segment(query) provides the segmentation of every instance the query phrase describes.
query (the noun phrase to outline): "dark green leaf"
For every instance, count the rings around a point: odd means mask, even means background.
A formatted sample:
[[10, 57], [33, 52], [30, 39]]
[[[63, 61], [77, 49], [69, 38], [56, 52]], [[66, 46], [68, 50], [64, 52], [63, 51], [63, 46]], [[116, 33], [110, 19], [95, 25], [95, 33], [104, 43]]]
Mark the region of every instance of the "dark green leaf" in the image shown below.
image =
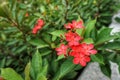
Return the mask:
[[110, 65], [106, 64], [107, 65], [100, 65], [101, 70], [104, 74], [110, 78], [111, 76], [111, 70]]
[[104, 59], [102, 55], [98, 53], [95, 55], [91, 55], [91, 57], [92, 61], [97, 62], [101, 64], [104, 64]]
[[41, 48], [48, 47], [50, 46], [42, 40], [40, 39], [33, 39], [29, 41], [32, 45], [37, 46], [37, 48]]
[[38, 49], [34, 55], [33, 54], [31, 66], [33, 70], [33, 71], [35, 74], [37, 78], [37, 75], [41, 72], [42, 68], [42, 59], [41, 55], [38, 51]]
[[97, 40], [95, 45], [98, 45], [110, 40], [114, 39], [118, 37], [117, 35], [110, 35], [112, 29], [111, 28], [107, 28], [103, 27], [100, 31], [97, 37]]

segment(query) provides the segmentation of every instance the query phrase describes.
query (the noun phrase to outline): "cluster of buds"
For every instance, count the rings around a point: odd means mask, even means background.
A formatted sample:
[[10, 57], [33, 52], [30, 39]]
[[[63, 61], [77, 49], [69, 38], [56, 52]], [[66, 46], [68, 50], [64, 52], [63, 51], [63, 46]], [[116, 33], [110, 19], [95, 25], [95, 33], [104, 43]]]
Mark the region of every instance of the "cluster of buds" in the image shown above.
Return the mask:
[[44, 23], [45, 22], [41, 19], [38, 19], [35, 25], [34, 26], [33, 30], [32, 28], [32, 33], [35, 34], [43, 27]]
[[64, 26], [68, 31], [69, 32], [65, 33], [65, 40], [67, 43], [68, 44], [64, 44], [62, 43], [58, 48], [54, 49], [57, 51], [57, 55], [63, 55], [63, 53], [65, 57], [68, 56], [72, 56], [73, 58], [73, 63], [76, 64], [80, 64], [82, 66], [86, 66], [88, 61], [89, 63], [90, 61], [90, 56], [91, 54], [95, 54], [98, 52], [96, 51], [98, 50], [94, 49], [94, 45], [92, 44], [88, 44], [84, 42], [83, 43], [84, 38], [80, 36], [80, 35], [75, 32], [76, 29], [80, 29], [85, 28], [83, 25], [83, 21], [81, 20], [77, 22], [78, 21], [73, 20], [72, 23], [65, 24]]

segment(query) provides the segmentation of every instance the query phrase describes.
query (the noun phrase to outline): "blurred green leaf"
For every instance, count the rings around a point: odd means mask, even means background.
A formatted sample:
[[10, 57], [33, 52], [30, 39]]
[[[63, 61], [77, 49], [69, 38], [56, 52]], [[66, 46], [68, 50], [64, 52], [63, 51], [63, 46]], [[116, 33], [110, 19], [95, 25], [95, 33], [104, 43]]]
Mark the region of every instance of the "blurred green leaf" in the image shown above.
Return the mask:
[[47, 80], [47, 78], [43, 75], [40, 74], [40, 76], [39, 74], [36, 80]]
[[110, 42], [106, 44], [105, 44], [99, 48], [101, 50], [106, 49], [119, 50], [120, 50], [120, 42]]
[[91, 57], [92, 61], [97, 62], [104, 65], [104, 59], [102, 55], [97, 53], [96, 55], [91, 55]]
[[85, 38], [83, 42], [90, 44], [90, 43], [94, 43], [93, 39], [91, 38], [86, 38], [86, 40]]
[[107, 65], [100, 65], [101, 70], [104, 74], [110, 78], [111, 76], [111, 70], [110, 65], [106, 64]]
[[29, 41], [29, 43], [35, 46], [37, 46], [37, 48], [41, 48], [48, 47], [50, 46], [42, 40], [40, 39], [33, 39]]
[[58, 80], [62, 78], [63, 77], [72, 70], [75, 66], [72, 62], [72, 58], [70, 58], [65, 61], [63, 63], [60, 67], [60, 71], [59, 69], [56, 75], [53, 80]]
[[4, 79], [9, 80], [23, 80], [23, 78], [11, 68], [6, 68], [4, 69], [5, 68], [1, 69], [1, 75]]
[[78, 34], [81, 36], [83, 36], [85, 30], [83, 28], [81, 29], [77, 29], [76, 32]]
[[31, 66], [30, 62], [28, 63], [27, 64], [24, 71], [25, 76], [25, 80], [30, 80], [30, 66], [31, 68], [30, 64]]
[[85, 33], [85, 37], [88, 38], [90, 37], [91, 32], [95, 26], [96, 20], [90, 20], [86, 25], [85, 29], [86, 27]]
[[119, 37], [116, 35], [110, 35], [112, 29], [111, 28], [107, 28], [103, 27], [100, 31], [97, 37], [97, 41], [96, 41], [95, 45], [98, 45], [110, 40], [117, 38]]
[[42, 69], [42, 59], [41, 55], [38, 50], [37, 50], [33, 56], [32, 59], [31, 66], [33, 70], [33, 73], [34, 71], [36, 78], [41, 71]]
[[51, 34], [54, 36], [60, 37], [63, 36], [64, 38], [65, 31], [61, 30], [57, 30], [50, 33]]
[[58, 61], [62, 59], [66, 57], [63, 55], [59, 55], [57, 59], [55, 60]]

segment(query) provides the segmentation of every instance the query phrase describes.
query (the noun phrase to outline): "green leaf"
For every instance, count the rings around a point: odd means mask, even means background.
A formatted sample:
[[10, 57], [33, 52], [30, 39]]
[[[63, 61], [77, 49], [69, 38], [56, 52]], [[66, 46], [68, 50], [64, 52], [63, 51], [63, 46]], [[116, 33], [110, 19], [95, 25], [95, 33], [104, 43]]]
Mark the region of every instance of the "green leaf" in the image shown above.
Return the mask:
[[72, 58], [67, 59], [64, 63], [63, 61], [63, 63], [60, 67], [60, 71], [59, 69], [53, 80], [59, 80], [60, 79], [69, 73], [76, 65], [75, 66], [72, 62]]
[[90, 37], [90, 34], [92, 30], [93, 30], [95, 26], [96, 20], [90, 20], [87, 24], [86, 26], [85, 37], [88, 38]]
[[17, 14], [17, 20], [19, 24], [20, 26], [24, 20], [23, 20], [25, 16], [25, 14], [26, 12], [21, 10], [21, 12], [20, 10]]
[[63, 55], [59, 55], [57, 59], [55, 60], [58, 61], [62, 59], [65, 58], [64, 53]]
[[53, 35], [52, 37], [52, 41], [55, 41], [57, 38], [58, 37]]
[[100, 65], [101, 70], [103, 73], [104, 74], [110, 78], [111, 76], [111, 72], [110, 63], [109, 65], [107, 64], [105, 65]]
[[28, 46], [24, 45], [22, 46], [17, 48], [17, 49], [14, 53], [18, 54], [16, 53], [20, 53], [28, 48], [26, 47]]
[[[7, 0], [0, 0], [0, 16], [5, 17], [9, 18], [7, 17], [11, 18], [11, 13], [9, 7], [8, 9], [8, 4], [9, 4]], [[9, 13], [9, 14], [8, 15], [8, 13]]]
[[50, 33], [50, 34], [54, 36], [60, 37], [63, 36], [64, 38], [65, 31], [61, 30], [57, 30]]
[[26, 65], [25, 69], [24, 74], [25, 72], [25, 80], [30, 80], [30, 62]]
[[104, 60], [103, 56], [97, 53], [96, 55], [91, 55], [91, 57], [92, 61], [97, 62], [101, 64], [104, 64]]
[[85, 29], [83, 28], [81, 29], [76, 29], [76, 33], [80, 35], [81, 36], [83, 36]]
[[42, 40], [40, 39], [33, 39], [29, 41], [30, 43], [31, 44], [35, 46], [37, 46], [37, 48], [41, 48], [48, 47], [50, 46]]
[[3, 68], [5, 66], [6, 62], [6, 57], [4, 57], [0, 62], [0, 68]]
[[31, 66], [33, 70], [33, 71], [35, 74], [37, 78], [37, 75], [41, 72], [42, 68], [42, 59], [41, 55], [38, 51], [38, 49], [34, 55], [33, 54]]
[[116, 50], [120, 50], [120, 42], [110, 42], [100, 47], [99, 49], [111, 49], [114, 50], [112, 49]]
[[94, 43], [93, 39], [91, 38], [86, 38], [86, 40], [85, 38], [83, 42], [90, 44], [90, 43]]
[[117, 38], [119, 37], [116, 35], [110, 35], [110, 33], [112, 29], [111, 28], [107, 28], [103, 27], [100, 31], [97, 37], [97, 40], [95, 45], [98, 45], [110, 40]]
[[7, 68], [3, 69], [2, 67], [1, 72], [1, 76], [6, 80], [23, 80], [23, 78], [11, 68]]
[[40, 76], [39, 74], [36, 80], [47, 80], [47, 78], [43, 75], [40, 74]]

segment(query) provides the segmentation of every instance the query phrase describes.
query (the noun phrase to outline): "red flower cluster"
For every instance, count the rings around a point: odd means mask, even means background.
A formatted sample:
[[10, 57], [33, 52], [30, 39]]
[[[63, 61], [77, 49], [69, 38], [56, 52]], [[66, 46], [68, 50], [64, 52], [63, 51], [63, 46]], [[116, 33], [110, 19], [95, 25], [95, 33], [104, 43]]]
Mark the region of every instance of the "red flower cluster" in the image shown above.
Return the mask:
[[90, 55], [92, 54], [96, 54], [97, 52], [98, 51], [94, 49], [94, 45], [93, 44], [79, 43], [80, 44], [76, 46], [72, 46], [71, 49], [71, 53], [70, 51], [69, 55], [74, 57], [74, 61], [73, 59], [74, 64], [81, 64], [82, 66], [86, 66], [86, 63], [90, 61]]
[[64, 27], [67, 29], [73, 29], [84, 28], [83, 23], [83, 21], [81, 20], [77, 22], [78, 21], [73, 20], [72, 23], [65, 24]]
[[77, 34], [78, 33], [69, 32], [65, 34], [66, 40], [67, 42], [68, 40], [68, 44], [69, 46], [78, 45], [80, 40], [82, 40], [82, 37]]
[[35, 34], [39, 31], [37, 30], [39, 30], [43, 27], [44, 23], [45, 22], [41, 19], [38, 19], [37, 22], [32, 30], [32, 33]]
[[[91, 61], [90, 60], [90, 55], [92, 54], [96, 54], [97, 52], [98, 51], [94, 49], [94, 45], [92, 44], [88, 44], [84, 42], [82, 42], [83, 38], [75, 32], [71, 30], [72, 31], [68, 31], [65, 35], [65, 40], [67, 41], [67, 45], [63, 44], [61, 44], [59, 48], [56, 48], [57, 54], [58, 55], [62, 55], [63, 53], [66, 57], [68, 55], [69, 56], [73, 56], [74, 57], [73, 62], [75, 64], [80, 64], [82, 66], [86, 66], [87, 62]], [[85, 28], [83, 26], [83, 23], [81, 21], [77, 22], [76, 21], [72, 21], [72, 25], [74, 24], [74, 27], [70, 28], [69, 29], [73, 29], [78, 28], [79, 25], [79, 27], [79, 28]], [[68, 24], [70, 27], [71, 23], [68, 23]], [[68, 25], [67, 27], [66, 30], [67, 28], [68, 30]], [[82, 25], [82, 27], [80, 27], [80, 26]]]
[[64, 54], [66, 57], [67, 52], [68, 46], [67, 46], [63, 44], [61, 44], [59, 48], [56, 48], [57, 53], [58, 51], [57, 55], [59, 55]]

